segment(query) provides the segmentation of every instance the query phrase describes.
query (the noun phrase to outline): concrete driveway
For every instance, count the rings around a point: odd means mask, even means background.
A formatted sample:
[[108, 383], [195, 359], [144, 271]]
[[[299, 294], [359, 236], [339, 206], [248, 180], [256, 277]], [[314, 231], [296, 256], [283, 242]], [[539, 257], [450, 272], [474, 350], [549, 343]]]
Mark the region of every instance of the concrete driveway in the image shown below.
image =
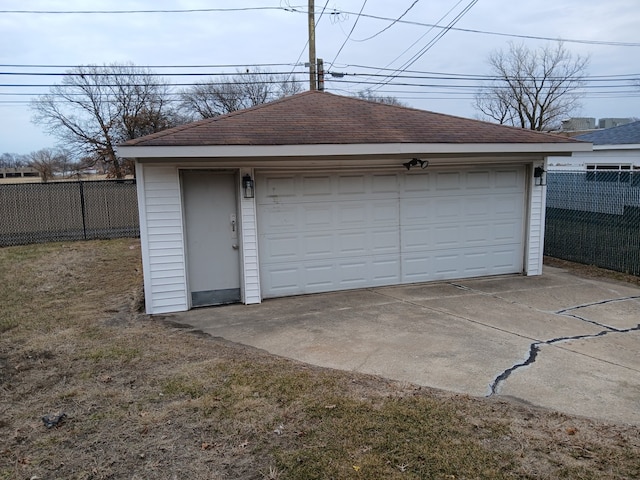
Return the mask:
[[509, 276], [403, 286], [386, 287], [267, 300], [260, 305], [236, 305], [199, 309], [167, 316], [168, 320], [188, 325], [217, 337], [263, 349], [274, 354], [321, 366], [379, 375], [393, 379], [476, 396], [509, 396], [537, 405], [569, 413], [617, 422], [640, 424], [640, 288], [612, 281], [581, 278], [561, 269], [546, 266], [544, 275], [537, 277]]

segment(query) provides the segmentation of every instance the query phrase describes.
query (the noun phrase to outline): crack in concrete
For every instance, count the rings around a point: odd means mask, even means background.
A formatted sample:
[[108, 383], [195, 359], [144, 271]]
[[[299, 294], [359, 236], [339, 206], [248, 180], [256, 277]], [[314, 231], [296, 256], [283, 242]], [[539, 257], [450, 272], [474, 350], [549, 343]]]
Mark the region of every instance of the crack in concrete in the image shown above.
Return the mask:
[[634, 296], [620, 297], [616, 298], [603, 300], [601, 301], [588, 303], [566, 308], [567, 309], [561, 309], [553, 313], [559, 314], [563, 314], [569, 311], [588, 307], [592, 306], [624, 301], [631, 300], [640, 299], [640, 296]]
[[[620, 329], [591, 320], [569, 312], [587, 307], [609, 303], [640, 299], [640, 296], [632, 296], [609, 299], [570, 307], [556, 311], [544, 311], [523, 303], [507, 299], [496, 293], [485, 292], [454, 282], [442, 282], [458, 289], [495, 298], [506, 302], [549, 314], [569, 317], [606, 329], [597, 333], [559, 337], [548, 340], [532, 342], [529, 347], [529, 351], [525, 360], [513, 365], [498, 375], [489, 385], [489, 392], [485, 397], [489, 397], [499, 394], [499, 389], [514, 371], [529, 366], [536, 361], [542, 345], [551, 345], [569, 341], [595, 338], [614, 333], [628, 333], [634, 331], [640, 331], [640, 325], [626, 329]], [[491, 328], [526, 338], [513, 332], [495, 327], [469, 318], [409, 300], [396, 297], [371, 289], [375, 293], [395, 299], [400, 302], [413, 305], [417, 307], [442, 313]]]
[[540, 345], [549, 345], [576, 340], [597, 338], [608, 334], [617, 333], [628, 333], [634, 331], [640, 331], [640, 323], [637, 326], [626, 329], [607, 329], [595, 334], [589, 334], [572, 336], [558, 337], [550, 340], [534, 342], [530, 344], [529, 353], [526, 359], [522, 362], [516, 364], [499, 374], [489, 386], [490, 390], [487, 397], [494, 395], [499, 394], [499, 389], [513, 372], [519, 369], [530, 365], [534, 363], [540, 351]]

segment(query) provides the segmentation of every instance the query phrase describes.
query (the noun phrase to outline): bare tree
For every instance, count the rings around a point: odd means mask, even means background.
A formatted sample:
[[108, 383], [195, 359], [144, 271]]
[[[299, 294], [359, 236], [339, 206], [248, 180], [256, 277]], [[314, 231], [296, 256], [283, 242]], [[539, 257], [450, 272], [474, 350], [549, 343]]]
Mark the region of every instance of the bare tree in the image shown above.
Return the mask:
[[387, 96], [379, 95], [375, 93], [370, 89], [366, 89], [358, 92], [356, 96], [361, 99], [390, 105], [401, 106], [407, 106], [405, 104], [393, 96]]
[[130, 166], [122, 164], [116, 153], [115, 147], [118, 143], [173, 126], [171, 112], [167, 105], [169, 90], [168, 84], [147, 69], [139, 68], [131, 64], [113, 64], [102, 66], [81, 66], [68, 71], [61, 83], [52, 87], [49, 94], [40, 97], [31, 104], [34, 114], [34, 122], [45, 126], [52, 135], [56, 136], [64, 147], [73, 150], [79, 157], [86, 156], [107, 164], [111, 175], [120, 178], [129, 173]]
[[554, 46], [548, 45], [536, 50], [532, 50], [524, 46], [510, 43], [508, 51], [499, 50], [491, 54], [488, 60], [494, 79], [480, 89], [475, 96], [474, 107], [486, 118], [497, 122], [540, 131], [557, 127], [562, 119], [567, 117], [580, 106], [578, 91], [581, 86], [589, 63], [589, 58], [571, 54], [564, 46], [561, 41]]
[[301, 84], [295, 77], [290, 78], [286, 75], [274, 74], [268, 71], [258, 69], [254, 71], [240, 72], [234, 77], [225, 76], [195, 85], [182, 91], [180, 95], [181, 111], [193, 118], [209, 118], [265, 103], [297, 93], [303, 90]]
[[25, 166], [28, 164], [28, 160], [25, 155], [10, 153], [4, 153], [0, 155], [0, 168], [20, 168]]
[[43, 182], [47, 182], [53, 178], [56, 174], [60, 174], [64, 176], [67, 171], [70, 167], [71, 163], [68, 152], [50, 148], [46, 148], [38, 151], [32, 152], [27, 156], [29, 166], [37, 170]]

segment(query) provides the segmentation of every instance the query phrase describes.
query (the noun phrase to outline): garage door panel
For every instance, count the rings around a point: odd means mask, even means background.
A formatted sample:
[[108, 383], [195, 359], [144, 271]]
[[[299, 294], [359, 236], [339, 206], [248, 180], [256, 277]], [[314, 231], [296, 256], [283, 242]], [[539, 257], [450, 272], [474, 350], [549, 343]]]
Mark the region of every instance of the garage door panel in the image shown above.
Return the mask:
[[265, 205], [261, 207], [261, 217], [262, 227], [264, 231], [268, 231], [273, 233], [294, 231], [299, 228], [299, 219], [296, 205]]
[[368, 244], [366, 231], [354, 231], [350, 232], [341, 232], [338, 236], [339, 241], [338, 252], [341, 255], [365, 255], [370, 249]]
[[294, 234], [282, 235], [278, 234], [260, 238], [260, 245], [264, 252], [271, 260], [273, 262], [294, 261], [300, 258], [299, 246], [302, 246], [297, 235]]
[[439, 225], [434, 228], [434, 238], [433, 247], [438, 248], [445, 249], [458, 248], [464, 244], [464, 239], [461, 234], [461, 225]]
[[379, 228], [372, 227], [363, 229], [336, 230], [332, 232], [321, 231], [295, 232], [288, 234], [263, 234], [259, 235], [262, 255], [269, 259], [269, 264], [274, 264], [286, 262], [301, 262], [307, 259], [345, 259], [356, 256], [395, 254], [399, 251], [398, 231], [396, 225], [391, 227]]
[[443, 219], [460, 219], [463, 212], [464, 198], [462, 197], [440, 197], [433, 200], [434, 204], [434, 219], [440, 221]]
[[498, 167], [453, 171], [421, 170], [404, 173], [283, 174], [258, 172], [256, 176], [258, 199], [258, 219], [261, 272], [264, 296], [268, 297], [385, 285], [520, 272], [522, 268], [524, 233], [525, 167]]
[[332, 180], [332, 176], [328, 175], [323, 175], [303, 176], [301, 182], [302, 189], [300, 194], [305, 198], [314, 197], [314, 200], [322, 200], [323, 196], [325, 201], [330, 200], [333, 194]]
[[415, 225], [417, 226], [405, 227], [403, 229], [403, 234], [401, 238], [402, 246], [401, 252], [420, 251], [424, 251], [433, 246], [433, 225]]
[[263, 201], [267, 198], [273, 199], [277, 198], [296, 197], [296, 176], [292, 174], [283, 175], [272, 175], [264, 179], [261, 186], [262, 187], [258, 192], [258, 198]]
[[433, 210], [434, 210], [432, 202], [428, 201], [425, 197], [420, 198], [415, 198], [403, 199], [403, 207], [401, 210], [401, 225], [409, 225], [417, 223], [428, 223], [432, 221], [434, 213]]
[[492, 207], [492, 215], [501, 216], [509, 216], [514, 218], [522, 216], [524, 201], [522, 195], [512, 194], [510, 195], [500, 195], [493, 198]]
[[293, 264], [286, 264], [282, 265], [273, 265], [266, 269], [261, 269], [261, 283], [268, 297], [285, 296], [300, 293], [300, 283], [301, 277], [300, 272], [301, 266]]
[[461, 180], [461, 174], [458, 172], [438, 172], [435, 177], [435, 190], [440, 192], [445, 191], [461, 191], [463, 187]]
[[473, 190], [478, 189], [483, 190], [491, 187], [491, 172], [487, 170], [482, 171], [477, 171], [467, 172], [465, 176], [465, 185], [468, 190]]
[[387, 193], [393, 195], [397, 195], [398, 189], [398, 176], [395, 174], [373, 174], [371, 177], [371, 189], [372, 193]]
[[263, 285], [268, 297], [307, 293], [313, 293], [354, 288], [362, 288], [370, 286], [379, 286], [400, 283], [400, 270], [399, 259], [395, 256], [382, 256], [378, 258], [365, 257], [353, 258], [343, 261], [336, 260], [323, 262], [306, 261], [296, 264], [289, 264], [272, 266], [269, 270], [261, 275]]
[[431, 181], [431, 173], [421, 171], [420, 173], [407, 173], [404, 178], [404, 182], [401, 182], [401, 193], [404, 198], [410, 198], [415, 196], [426, 197], [432, 188]]
[[332, 247], [333, 241], [333, 234], [319, 233], [317, 234], [309, 234], [305, 235], [304, 242], [301, 242], [303, 247], [302, 258], [315, 258], [322, 257], [327, 258], [333, 256], [334, 252]]
[[375, 254], [397, 254], [400, 248], [398, 230], [396, 225], [392, 227], [384, 228], [375, 228], [371, 230], [370, 235], [367, 236], [370, 243], [370, 250]]
[[[325, 230], [332, 227], [334, 223], [334, 209], [330, 203], [301, 204], [294, 208], [296, 211], [296, 217], [301, 219], [305, 228], [310, 229], [318, 229]], [[294, 228], [298, 226], [298, 224], [293, 224]]]
[[415, 253], [407, 253], [401, 255], [402, 273], [401, 283], [409, 283], [424, 282], [433, 280], [433, 269], [432, 265], [433, 261], [431, 253], [427, 254], [423, 252], [419, 252]]
[[485, 223], [480, 224], [470, 224], [464, 226], [464, 232], [463, 236], [467, 245], [480, 246], [489, 244], [492, 240], [492, 230], [491, 226]]
[[518, 244], [521, 236], [522, 236], [522, 226], [520, 222], [514, 220], [510, 222], [497, 222], [493, 223], [491, 231], [493, 234], [491, 240], [493, 244], [498, 244], [511, 243]]
[[520, 187], [523, 182], [524, 173], [524, 169], [518, 168], [511, 169], [497, 169], [495, 172], [495, 181], [494, 185], [497, 190], [506, 190], [510, 189], [514, 191], [519, 191]]
[[362, 195], [366, 194], [365, 180], [365, 176], [361, 174], [360, 175], [348, 174], [338, 175], [338, 183], [337, 181], [338, 194], [342, 196], [347, 196], [351, 197], [357, 195]]

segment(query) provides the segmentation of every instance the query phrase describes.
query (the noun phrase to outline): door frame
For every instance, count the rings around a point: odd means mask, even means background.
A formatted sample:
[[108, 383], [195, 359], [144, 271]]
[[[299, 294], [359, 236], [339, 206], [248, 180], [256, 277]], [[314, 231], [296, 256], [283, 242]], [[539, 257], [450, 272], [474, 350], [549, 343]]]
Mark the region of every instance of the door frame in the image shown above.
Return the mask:
[[182, 225], [183, 235], [183, 245], [184, 257], [183, 262], [185, 270], [185, 274], [188, 309], [213, 307], [214, 305], [205, 306], [205, 305], [194, 307], [192, 297], [191, 285], [189, 279], [189, 256], [187, 239], [188, 237], [186, 216], [185, 191], [183, 172], [192, 172], [197, 171], [223, 175], [229, 175], [233, 180], [235, 189], [234, 206], [236, 214], [236, 224], [238, 239], [238, 264], [240, 297], [239, 302], [244, 302], [244, 286], [243, 252], [242, 229], [240, 197], [240, 170], [233, 168], [190, 167], [178, 167], [178, 175], [180, 186], [181, 215], [183, 219]]

